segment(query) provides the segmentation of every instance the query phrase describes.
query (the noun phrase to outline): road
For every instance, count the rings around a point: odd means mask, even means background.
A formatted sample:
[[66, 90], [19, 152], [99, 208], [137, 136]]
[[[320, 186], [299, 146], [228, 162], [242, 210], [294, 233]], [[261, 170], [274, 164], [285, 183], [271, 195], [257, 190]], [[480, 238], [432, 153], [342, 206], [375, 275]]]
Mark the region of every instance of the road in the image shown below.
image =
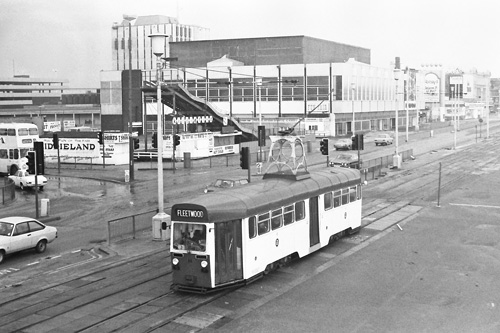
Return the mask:
[[[306, 258], [277, 271], [250, 285], [228, 293], [219, 293], [206, 297], [170, 293], [167, 287], [170, 283], [166, 249], [148, 257], [118, 263], [107, 258], [96, 259], [75, 271], [75, 267], [59, 267], [49, 262], [44, 263], [43, 274], [13, 273], [2, 279], [10, 283], [2, 293], [3, 308], [19, 309], [0, 317], [0, 323], [5, 331], [24, 328], [28, 331], [44, 331], [49, 330], [99, 332], [118, 330], [122, 332], [219, 330], [228, 332], [241, 331], [256, 332], [269, 331], [284, 332], [307, 331], [330, 332], [334, 326], [340, 332], [437, 331], [497, 332], [499, 327], [498, 299], [500, 291], [492, 279], [500, 273], [496, 261], [499, 256], [497, 198], [486, 186], [500, 186], [498, 138], [466, 146], [459, 146], [458, 150], [441, 149], [432, 154], [418, 155], [416, 160], [404, 163], [403, 170], [389, 172], [388, 176], [368, 184], [363, 193], [363, 229], [359, 235], [343, 239]], [[438, 163], [442, 163], [442, 208], [436, 206]], [[25, 299], [30, 299], [30, 306], [24, 310]]]

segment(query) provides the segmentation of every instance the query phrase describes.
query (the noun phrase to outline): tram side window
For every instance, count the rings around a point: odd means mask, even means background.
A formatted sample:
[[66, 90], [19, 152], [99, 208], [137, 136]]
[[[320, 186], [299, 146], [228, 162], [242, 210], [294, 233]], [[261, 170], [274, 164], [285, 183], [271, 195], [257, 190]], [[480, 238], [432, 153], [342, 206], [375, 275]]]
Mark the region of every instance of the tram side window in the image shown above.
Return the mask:
[[259, 215], [258, 220], [258, 234], [261, 235], [266, 233], [269, 232], [270, 228], [269, 226], [270, 218], [270, 214], [268, 213], [263, 214]]
[[303, 201], [299, 202], [298, 201], [295, 205], [295, 212], [296, 220], [299, 221], [305, 218], [305, 202]]
[[249, 238], [251, 239], [256, 237], [257, 235], [256, 219], [255, 216], [251, 216], [248, 221], [249, 231]]
[[284, 219], [284, 225], [288, 225], [294, 222], [295, 218], [294, 217], [294, 207], [295, 206], [292, 205], [284, 207], [284, 215], [283, 213]]
[[7, 159], [8, 157], [8, 153], [7, 149], [0, 149], [0, 159]]
[[334, 207], [339, 207], [341, 204], [341, 191], [339, 190], [335, 191], [334, 192], [334, 197], [333, 199], [334, 203]]
[[362, 188], [359, 184], [357, 187], [357, 196], [358, 200], [361, 199], [362, 195]]
[[342, 205], [348, 204], [349, 202], [349, 189], [342, 189]]
[[350, 187], [349, 191], [350, 197], [350, 202], [353, 202], [357, 200], [357, 197], [356, 186], [352, 186], [354, 187]]
[[272, 230], [274, 230], [281, 227], [283, 222], [282, 208], [281, 210], [281, 208], [273, 211], [272, 210], [271, 224]]
[[333, 199], [332, 192], [331, 192], [324, 194], [324, 209], [327, 210], [331, 209], [333, 206]]

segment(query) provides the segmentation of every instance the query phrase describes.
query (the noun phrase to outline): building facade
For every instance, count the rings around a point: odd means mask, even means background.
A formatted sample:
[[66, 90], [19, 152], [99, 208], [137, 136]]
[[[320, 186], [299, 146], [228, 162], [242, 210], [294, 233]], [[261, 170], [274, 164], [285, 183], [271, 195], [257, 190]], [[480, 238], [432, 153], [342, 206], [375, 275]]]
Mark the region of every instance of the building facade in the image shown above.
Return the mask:
[[[148, 36], [155, 33], [162, 33], [168, 35], [169, 42], [179, 42], [200, 40], [209, 38], [209, 29], [197, 26], [180, 24], [176, 18], [159, 15], [151, 15], [149, 16], [140, 16], [129, 24], [129, 21], [125, 20], [120, 24], [114, 23], [112, 27], [112, 70], [122, 70], [129, 69], [130, 59], [132, 65], [132, 69], [150, 70], [155, 68], [156, 64], [156, 60], [151, 50], [151, 42]], [[169, 52], [165, 50], [164, 54], [168, 56]], [[131, 58], [128, 54], [131, 53]], [[131, 47], [130, 53], [129, 46]]]

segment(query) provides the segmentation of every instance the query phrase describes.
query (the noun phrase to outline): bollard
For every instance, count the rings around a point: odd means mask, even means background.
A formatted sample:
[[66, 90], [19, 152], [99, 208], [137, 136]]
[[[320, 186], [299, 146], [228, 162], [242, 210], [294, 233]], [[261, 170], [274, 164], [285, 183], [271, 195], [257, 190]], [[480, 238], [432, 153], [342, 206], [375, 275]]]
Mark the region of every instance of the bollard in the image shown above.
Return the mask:
[[186, 169], [190, 169], [191, 167], [191, 153], [189, 152], [184, 152], [184, 168]]
[[48, 199], [41, 199], [41, 217], [45, 217], [49, 216], [50, 208], [50, 200]]
[[127, 184], [130, 180], [130, 174], [129, 170], [124, 170], [124, 175], [125, 181]]

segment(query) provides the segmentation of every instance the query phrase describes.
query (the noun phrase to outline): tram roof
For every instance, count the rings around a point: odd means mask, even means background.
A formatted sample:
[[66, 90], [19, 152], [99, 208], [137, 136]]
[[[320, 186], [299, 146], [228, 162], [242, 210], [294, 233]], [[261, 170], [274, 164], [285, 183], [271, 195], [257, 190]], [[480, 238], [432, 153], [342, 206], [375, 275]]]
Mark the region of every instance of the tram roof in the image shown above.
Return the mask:
[[181, 208], [185, 205], [189, 206], [196, 205], [206, 208], [208, 221], [213, 222], [222, 222], [246, 217], [259, 214], [265, 211], [275, 209], [331, 191], [359, 184], [361, 179], [359, 170], [348, 168], [330, 168], [324, 170], [311, 172], [310, 177], [300, 180], [292, 180], [288, 178], [270, 178], [218, 192], [209, 193], [195, 197], [188, 202], [176, 204], [171, 208]]

